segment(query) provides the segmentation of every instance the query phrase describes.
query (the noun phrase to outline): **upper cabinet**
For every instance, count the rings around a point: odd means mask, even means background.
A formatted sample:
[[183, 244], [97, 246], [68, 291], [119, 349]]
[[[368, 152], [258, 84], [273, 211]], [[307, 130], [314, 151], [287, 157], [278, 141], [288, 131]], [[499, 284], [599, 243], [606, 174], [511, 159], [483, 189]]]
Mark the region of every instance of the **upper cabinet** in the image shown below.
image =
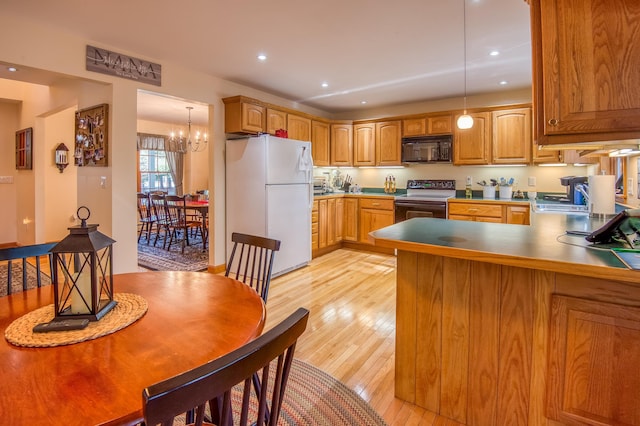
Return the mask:
[[312, 157], [315, 166], [330, 166], [330, 125], [324, 122], [313, 120], [311, 126]]
[[246, 98], [239, 96], [222, 99], [225, 104], [225, 133], [235, 133], [256, 134], [265, 130], [266, 126], [266, 108], [260, 105], [248, 102]]
[[376, 131], [376, 151], [376, 166], [392, 166], [401, 165], [401, 132], [402, 124], [400, 120], [394, 120], [396, 121], [377, 122], [375, 127]]
[[362, 123], [353, 126], [354, 141], [353, 146], [354, 151], [353, 162], [353, 166], [374, 166], [376, 159], [376, 123]]
[[277, 130], [287, 130], [287, 114], [286, 112], [271, 108], [266, 108], [266, 120], [267, 126], [266, 131], [270, 134], [274, 135]]
[[330, 138], [330, 164], [333, 166], [353, 166], [353, 137], [352, 132], [353, 126], [350, 124], [331, 124], [330, 129], [331, 133]]
[[414, 118], [409, 118], [402, 120], [402, 137], [406, 137], [445, 134], [451, 134], [453, 130], [452, 121], [452, 114], [440, 114], [436, 115], [430, 115]]
[[516, 108], [496, 111], [492, 112], [492, 164], [526, 164], [531, 161], [532, 145], [531, 112], [531, 108]]
[[640, 130], [640, 45], [640, 9], [636, 0], [529, 0], [531, 7], [534, 104], [534, 132], [539, 144], [548, 144], [611, 140], [636, 139]]
[[305, 141], [311, 141], [311, 119], [304, 117], [292, 114], [287, 114], [287, 124], [288, 138], [296, 140]]
[[[459, 129], [455, 126], [454, 133], [454, 140], [453, 144], [454, 160], [454, 165], [482, 165], [489, 164], [490, 160], [491, 152], [490, 148], [491, 144], [491, 112], [479, 112], [477, 113], [470, 113], [474, 120], [473, 126], [469, 129]], [[455, 116], [456, 121], [459, 116]]]

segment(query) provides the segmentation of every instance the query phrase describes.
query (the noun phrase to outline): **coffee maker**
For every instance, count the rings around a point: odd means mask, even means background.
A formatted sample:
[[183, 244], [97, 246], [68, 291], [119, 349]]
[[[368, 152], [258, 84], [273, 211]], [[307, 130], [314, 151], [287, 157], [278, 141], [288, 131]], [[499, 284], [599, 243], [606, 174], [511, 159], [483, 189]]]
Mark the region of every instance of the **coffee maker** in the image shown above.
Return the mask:
[[576, 185], [584, 185], [588, 182], [588, 178], [585, 176], [566, 176], [560, 178], [561, 185], [566, 186], [566, 197], [568, 202], [577, 205], [581, 205], [585, 204], [584, 197], [582, 193], [576, 190]]

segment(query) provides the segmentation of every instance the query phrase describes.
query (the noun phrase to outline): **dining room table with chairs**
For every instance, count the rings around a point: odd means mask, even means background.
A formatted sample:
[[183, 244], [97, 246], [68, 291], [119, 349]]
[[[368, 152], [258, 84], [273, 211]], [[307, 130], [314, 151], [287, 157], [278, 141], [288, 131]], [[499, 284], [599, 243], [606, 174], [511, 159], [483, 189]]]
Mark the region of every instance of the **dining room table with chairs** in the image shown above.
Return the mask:
[[138, 272], [113, 275], [116, 307], [100, 320], [92, 322], [83, 330], [42, 333], [33, 333], [33, 326], [48, 315], [53, 317], [53, 286], [47, 285], [0, 298], [0, 326], [5, 337], [0, 344], [0, 381], [5, 385], [5, 392], [0, 393], [0, 410], [3, 424], [63, 424], [67, 425], [136, 424], [143, 420], [141, 393], [146, 387], [178, 375], [232, 352], [261, 335], [266, 317], [265, 303], [256, 291], [240, 281], [220, 275], [203, 272], [164, 271], [160, 272]]

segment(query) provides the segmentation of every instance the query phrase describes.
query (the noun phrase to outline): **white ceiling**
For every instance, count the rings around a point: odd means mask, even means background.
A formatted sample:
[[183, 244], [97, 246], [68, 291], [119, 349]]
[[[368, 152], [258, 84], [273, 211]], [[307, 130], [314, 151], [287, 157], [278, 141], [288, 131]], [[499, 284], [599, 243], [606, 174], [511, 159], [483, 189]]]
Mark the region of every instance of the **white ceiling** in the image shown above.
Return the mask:
[[[181, 2], [173, 0], [76, 0], [54, 1], [30, 0], [0, 0], [1, 12], [22, 16], [77, 34], [98, 46], [109, 46], [160, 62], [178, 62], [203, 72], [258, 89], [331, 113], [337, 113], [397, 104], [464, 96], [464, 33], [466, 28], [467, 91], [468, 95], [531, 87], [531, 50], [528, 6], [524, 0], [466, 0], [466, 26], [464, 25], [463, 0], [314, 0], [188, 0]], [[171, 99], [147, 99], [143, 94], [139, 111], [143, 119], [153, 106], [181, 110], [186, 121], [185, 103], [172, 104]], [[259, 62], [256, 57], [260, 52], [269, 56], [265, 62]], [[493, 57], [488, 54], [493, 50], [501, 51], [500, 55]], [[206, 122], [206, 108], [198, 108], [193, 114], [204, 112]], [[328, 88], [321, 88], [321, 82], [328, 82]]]

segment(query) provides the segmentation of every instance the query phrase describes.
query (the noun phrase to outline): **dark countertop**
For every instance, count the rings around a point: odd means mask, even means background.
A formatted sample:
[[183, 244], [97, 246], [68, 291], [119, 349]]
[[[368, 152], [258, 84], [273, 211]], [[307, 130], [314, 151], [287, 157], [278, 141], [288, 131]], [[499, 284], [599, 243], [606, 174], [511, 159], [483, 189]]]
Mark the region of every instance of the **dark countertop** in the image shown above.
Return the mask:
[[608, 221], [604, 219], [592, 218], [585, 214], [565, 214], [545, 213], [543, 214], [531, 214], [531, 226], [422, 218], [417, 218], [395, 224], [371, 233], [370, 236], [377, 246], [465, 259], [580, 275], [591, 276], [640, 283], [640, 272], [627, 269], [608, 249], [594, 247], [582, 236], [567, 235], [566, 230], [589, 232], [598, 228]]

